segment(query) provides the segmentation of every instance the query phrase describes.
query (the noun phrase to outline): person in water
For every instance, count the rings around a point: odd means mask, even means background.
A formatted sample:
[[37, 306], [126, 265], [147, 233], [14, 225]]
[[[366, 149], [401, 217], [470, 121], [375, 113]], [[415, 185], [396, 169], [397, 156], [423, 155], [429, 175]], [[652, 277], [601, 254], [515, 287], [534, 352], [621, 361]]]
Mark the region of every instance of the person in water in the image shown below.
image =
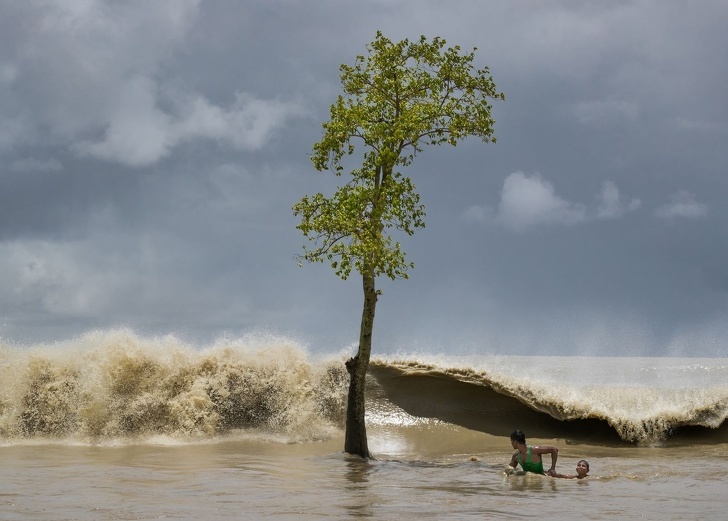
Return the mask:
[[[511, 473], [519, 463], [524, 471], [539, 474], [545, 474], [553, 476], [556, 472], [556, 465], [558, 454], [558, 448], [551, 446], [535, 446], [527, 445], [525, 435], [521, 430], [516, 430], [510, 436], [512, 446], [515, 450], [512, 457], [509, 467]], [[543, 454], [551, 454], [551, 466], [545, 473], [542, 458]]]
[[577, 463], [576, 470], [576, 474], [564, 474], [554, 473], [550, 475], [557, 478], [576, 479], [581, 479], [586, 478], [590, 468], [587, 460], [582, 459]]

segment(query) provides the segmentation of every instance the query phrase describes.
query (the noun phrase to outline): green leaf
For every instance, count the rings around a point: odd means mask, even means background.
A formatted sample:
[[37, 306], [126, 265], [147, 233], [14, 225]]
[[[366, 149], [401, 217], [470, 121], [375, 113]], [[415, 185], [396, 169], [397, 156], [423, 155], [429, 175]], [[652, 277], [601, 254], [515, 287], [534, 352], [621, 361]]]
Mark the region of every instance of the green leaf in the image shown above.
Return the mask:
[[[299, 261], [320, 262], [327, 259], [339, 277], [347, 279], [353, 268], [363, 275], [406, 279], [414, 264], [407, 261], [399, 243], [393, 240], [392, 234], [408, 236], [424, 226], [425, 210], [410, 178], [398, 171], [409, 166], [425, 146], [448, 144], [455, 146], [466, 137], [475, 136], [486, 142], [495, 142], [490, 100], [504, 100], [503, 94], [498, 92], [487, 66], [479, 69], [474, 67], [475, 50], [463, 54], [459, 46], [447, 47], [444, 39], [436, 36], [430, 40], [423, 36], [413, 43], [406, 39], [395, 43], [377, 32], [375, 39], [367, 47], [367, 54], [355, 57], [354, 64], [340, 66], [342, 91], [330, 108], [330, 119], [322, 124], [323, 136], [313, 147], [312, 162], [317, 170], [331, 172], [340, 177], [348, 171], [348, 181], [331, 195], [305, 196], [293, 206], [293, 213], [302, 219], [297, 227], [310, 242]], [[359, 165], [355, 168], [348, 168], [352, 160]]]

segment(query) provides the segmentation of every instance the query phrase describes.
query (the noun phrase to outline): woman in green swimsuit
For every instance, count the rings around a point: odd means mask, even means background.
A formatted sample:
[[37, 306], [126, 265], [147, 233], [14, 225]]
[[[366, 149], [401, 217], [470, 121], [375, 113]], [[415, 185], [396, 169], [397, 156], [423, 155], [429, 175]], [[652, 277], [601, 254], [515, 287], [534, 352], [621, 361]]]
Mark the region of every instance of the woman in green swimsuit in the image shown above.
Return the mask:
[[[552, 475], [556, 474], [556, 463], [558, 455], [558, 448], [551, 446], [530, 446], [526, 444], [526, 438], [524, 432], [517, 430], [510, 435], [512, 446], [515, 450], [509, 465], [514, 470], [519, 463], [524, 471], [540, 474]], [[542, 457], [543, 454], [551, 454], [551, 466], [548, 471], [544, 472]]]

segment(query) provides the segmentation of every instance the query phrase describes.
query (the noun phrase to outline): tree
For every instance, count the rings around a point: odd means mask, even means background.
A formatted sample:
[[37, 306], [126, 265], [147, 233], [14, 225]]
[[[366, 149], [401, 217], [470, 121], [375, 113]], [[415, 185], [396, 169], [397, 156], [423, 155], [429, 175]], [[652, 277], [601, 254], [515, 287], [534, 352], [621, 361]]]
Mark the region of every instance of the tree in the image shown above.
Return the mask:
[[330, 121], [323, 123], [323, 137], [313, 148], [312, 162], [318, 171], [330, 170], [338, 177], [344, 172], [344, 159], [357, 153], [357, 167], [349, 171], [349, 180], [328, 198], [321, 193], [304, 197], [292, 207], [295, 215], [301, 218], [298, 228], [313, 245], [310, 249], [305, 246], [298, 262], [328, 262], [340, 278], [347, 279], [354, 268], [362, 277], [364, 299], [357, 354], [345, 363], [350, 379], [346, 419], [345, 452], [370, 458], [365, 422], [365, 379], [370, 359], [375, 311], [379, 293], [376, 287], [377, 276], [385, 275], [391, 279], [408, 279], [408, 270], [414, 267], [391, 234], [392, 230], [409, 235], [424, 225], [425, 212], [411, 179], [397, 170], [410, 165], [424, 146], [448, 143], [454, 146], [467, 136], [478, 136], [485, 142], [494, 142], [490, 99], [505, 99], [496, 89], [488, 68], [474, 69], [473, 62], [476, 50], [462, 54], [458, 46], [446, 48], [444, 39], [436, 37], [429, 41], [423, 36], [416, 43], [405, 40], [395, 44], [377, 31], [376, 38], [367, 46], [368, 56], [357, 56], [354, 66], [340, 65], [342, 93], [330, 108]]

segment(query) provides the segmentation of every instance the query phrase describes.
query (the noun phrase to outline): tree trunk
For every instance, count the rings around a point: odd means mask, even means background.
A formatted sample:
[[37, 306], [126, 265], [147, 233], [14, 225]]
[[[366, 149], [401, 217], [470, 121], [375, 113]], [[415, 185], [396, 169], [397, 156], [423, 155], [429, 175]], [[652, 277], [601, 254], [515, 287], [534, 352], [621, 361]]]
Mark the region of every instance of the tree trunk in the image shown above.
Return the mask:
[[368, 448], [365, 420], [365, 381], [371, 353], [373, 325], [377, 300], [377, 294], [375, 286], [375, 277], [371, 274], [363, 275], [363, 282], [364, 302], [361, 321], [359, 346], [357, 355], [347, 361], [346, 366], [350, 376], [350, 381], [346, 421], [345, 444], [344, 450], [348, 453], [358, 455], [364, 458], [371, 458]]

